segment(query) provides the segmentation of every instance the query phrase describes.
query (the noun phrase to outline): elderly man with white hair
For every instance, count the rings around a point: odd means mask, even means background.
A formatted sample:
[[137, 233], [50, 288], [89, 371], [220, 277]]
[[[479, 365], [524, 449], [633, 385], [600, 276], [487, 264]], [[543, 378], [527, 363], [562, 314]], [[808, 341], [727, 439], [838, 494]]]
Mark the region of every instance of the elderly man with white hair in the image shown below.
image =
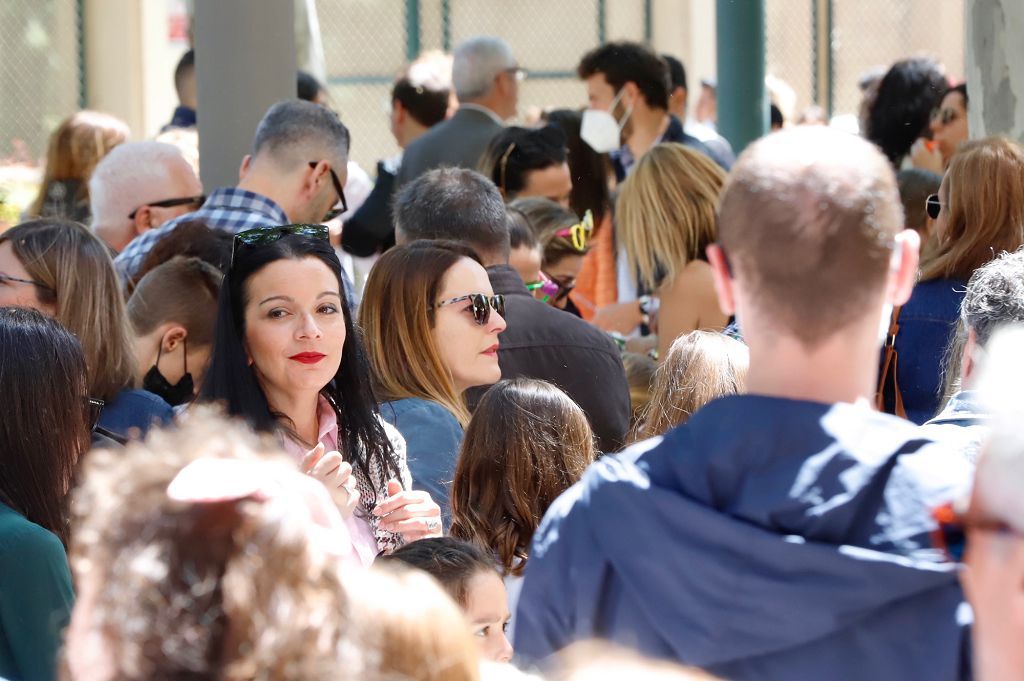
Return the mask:
[[90, 180], [89, 189], [93, 213], [91, 226], [94, 232], [113, 249], [119, 252], [138, 235], [160, 226], [180, 215], [196, 210], [204, 200], [202, 186], [193, 169], [176, 147], [165, 143], [150, 141], [139, 141], [122, 144], [104, 158], [97, 166]]
[[492, 138], [502, 129], [505, 120], [514, 116], [518, 107], [519, 84], [524, 75], [507, 44], [498, 37], [480, 36], [466, 40], [456, 48], [453, 55], [452, 76], [453, 86], [461, 106], [450, 119], [433, 127], [410, 144], [405, 150], [403, 160], [396, 179], [396, 186], [400, 186], [439, 166], [454, 166], [475, 169]]

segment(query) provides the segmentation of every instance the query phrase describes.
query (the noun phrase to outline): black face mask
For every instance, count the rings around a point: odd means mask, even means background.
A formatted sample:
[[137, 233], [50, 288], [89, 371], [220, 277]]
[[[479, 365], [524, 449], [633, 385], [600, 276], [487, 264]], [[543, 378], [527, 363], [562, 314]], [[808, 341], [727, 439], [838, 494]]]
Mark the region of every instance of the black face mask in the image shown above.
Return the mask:
[[194, 400], [194, 383], [192, 375], [187, 370], [187, 340], [184, 344], [185, 358], [184, 362], [185, 372], [177, 384], [172, 385], [159, 370], [158, 366], [162, 353], [162, 342], [158, 354], [157, 362], [146, 374], [143, 381], [143, 389], [153, 393], [164, 399], [170, 406], [177, 406]]

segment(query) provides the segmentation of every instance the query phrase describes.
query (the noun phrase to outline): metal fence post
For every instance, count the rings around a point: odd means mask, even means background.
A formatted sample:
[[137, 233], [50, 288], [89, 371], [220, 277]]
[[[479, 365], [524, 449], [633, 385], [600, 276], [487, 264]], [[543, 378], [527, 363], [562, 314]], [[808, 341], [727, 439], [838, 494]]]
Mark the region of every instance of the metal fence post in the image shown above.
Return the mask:
[[420, 0], [406, 0], [405, 5], [406, 47], [406, 57], [409, 62], [413, 61], [420, 55], [421, 47]]
[[766, 44], [764, 0], [717, 0], [716, 36], [717, 40], [717, 110], [719, 132], [728, 139], [737, 153], [768, 130], [768, 104], [765, 85], [765, 56]]
[[78, 69], [77, 78], [79, 91], [78, 94], [78, 106], [82, 109], [86, 109], [88, 103], [86, 73], [87, 75], [86, 54], [86, 44], [85, 13], [84, 0], [76, 0], [75, 9], [75, 28], [77, 44], [77, 51]]
[[443, 51], [447, 53], [451, 51], [451, 11], [450, 0], [441, 0], [442, 39], [442, 43]]
[[599, 44], [605, 44], [607, 36], [606, 15], [606, 0], [597, 0], [596, 5], [597, 18], [598, 40]]

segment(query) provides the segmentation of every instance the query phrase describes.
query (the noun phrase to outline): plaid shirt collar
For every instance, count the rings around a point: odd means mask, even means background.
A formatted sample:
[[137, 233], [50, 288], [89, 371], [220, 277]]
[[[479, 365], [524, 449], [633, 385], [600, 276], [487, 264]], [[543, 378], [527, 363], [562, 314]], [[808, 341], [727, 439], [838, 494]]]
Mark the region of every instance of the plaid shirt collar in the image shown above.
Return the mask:
[[213, 191], [198, 211], [196, 217], [214, 211], [236, 211], [259, 215], [268, 219], [267, 225], [280, 225], [288, 223], [288, 219], [283, 209], [270, 198], [254, 192], [234, 187], [222, 187]]

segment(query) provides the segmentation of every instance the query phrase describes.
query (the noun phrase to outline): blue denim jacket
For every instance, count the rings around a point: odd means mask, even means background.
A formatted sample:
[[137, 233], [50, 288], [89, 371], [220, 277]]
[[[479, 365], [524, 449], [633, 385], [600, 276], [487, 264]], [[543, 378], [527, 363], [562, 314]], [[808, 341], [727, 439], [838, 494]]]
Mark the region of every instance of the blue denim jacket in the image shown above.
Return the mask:
[[143, 436], [151, 426], [169, 423], [173, 419], [174, 409], [154, 393], [140, 389], [127, 389], [121, 391], [113, 400], [106, 402], [96, 425], [123, 438], [130, 438], [135, 430], [138, 436]]

